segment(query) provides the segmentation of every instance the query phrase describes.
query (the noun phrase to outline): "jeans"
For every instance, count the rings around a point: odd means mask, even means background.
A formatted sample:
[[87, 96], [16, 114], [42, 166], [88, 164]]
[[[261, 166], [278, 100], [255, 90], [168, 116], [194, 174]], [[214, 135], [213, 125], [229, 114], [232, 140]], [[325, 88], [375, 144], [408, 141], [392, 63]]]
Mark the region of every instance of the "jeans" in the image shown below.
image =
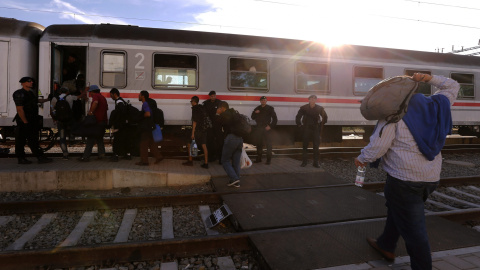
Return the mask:
[[233, 134], [228, 134], [224, 141], [222, 155], [221, 159], [222, 165], [230, 180], [232, 182], [240, 179], [240, 168], [241, 170], [240, 162], [243, 146], [243, 139], [240, 137]]
[[60, 147], [63, 153], [63, 156], [68, 156], [68, 151], [66, 139], [67, 135], [70, 136], [71, 136], [70, 132], [72, 124], [72, 122], [59, 122], [61, 121], [57, 122], [57, 126], [59, 134], [59, 137]]
[[102, 131], [100, 134], [93, 136], [88, 136], [86, 141], [86, 145], [83, 156], [84, 159], [88, 159], [91, 155], [94, 144], [97, 143], [99, 157], [103, 157], [105, 154], [105, 148], [103, 139], [105, 132], [105, 128], [106, 124], [104, 123], [97, 123], [97, 124]]
[[435, 189], [438, 185], [438, 182], [419, 182], [403, 181], [388, 175], [384, 191], [388, 210], [386, 223], [382, 235], [377, 239], [377, 243], [380, 248], [390, 252], [394, 253], [400, 236], [404, 239], [411, 262], [411, 267], [413, 270], [422, 269], [432, 269], [432, 261], [430, 247], [426, 229], [424, 209], [424, 203], [428, 197]]

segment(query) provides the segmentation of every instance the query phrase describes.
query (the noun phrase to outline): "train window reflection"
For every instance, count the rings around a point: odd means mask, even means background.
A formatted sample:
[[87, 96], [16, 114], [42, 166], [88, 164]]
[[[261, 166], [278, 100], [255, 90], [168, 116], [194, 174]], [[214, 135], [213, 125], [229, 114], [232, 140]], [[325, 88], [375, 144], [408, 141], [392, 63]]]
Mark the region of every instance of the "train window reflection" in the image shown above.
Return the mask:
[[460, 85], [460, 90], [459, 90], [457, 98], [464, 99], [471, 99], [475, 97], [474, 91], [474, 75], [472, 74], [456, 73], [451, 73], [451, 78], [457, 81]]
[[356, 66], [354, 69], [354, 93], [357, 94], [365, 95], [372, 87], [378, 83], [383, 80], [383, 68], [372, 67], [368, 67]]
[[125, 62], [126, 58], [126, 52], [119, 52], [103, 51], [102, 54], [102, 72], [101, 79], [102, 77], [101, 85], [104, 87], [113, 87], [122, 88], [126, 87], [126, 66]]
[[[431, 85], [427, 83], [421, 82], [418, 87], [416, 91], [416, 93], [420, 93], [425, 95], [426, 96], [430, 96], [431, 94], [431, 89], [432, 89]], [[421, 70], [412, 70], [409, 69], [405, 70], [405, 75], [409, 76], [413, 76], [414, 73], [420, 73], [427, 74], [431, 75], [431, 71]]]
[[300, 92], [305, 91], [329, 91], [329, 68], [328, 64], [321, 63], [317, 63], [297, 62], [296, 67], [296, 90]]
[[163, 54], [154, 54], [154, 87], [162, 89], [196, 89], [198, 84], [197, 79], [198, 75], [197, 60], [197, 56], [193, 55]]
[[268, 91], [268, 64], [267, 60], [259, 59], [237, 58], [229, 58], [229, 62], [230, 68], [229, 77], [230, 89], [235, 90], [251, 90]]

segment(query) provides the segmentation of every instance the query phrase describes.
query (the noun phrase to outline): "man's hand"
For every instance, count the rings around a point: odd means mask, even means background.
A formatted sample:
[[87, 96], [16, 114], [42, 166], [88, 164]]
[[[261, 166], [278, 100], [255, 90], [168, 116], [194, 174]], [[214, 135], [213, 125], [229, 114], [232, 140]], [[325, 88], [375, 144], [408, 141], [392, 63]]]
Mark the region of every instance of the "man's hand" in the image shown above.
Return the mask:
[[366, 165], [366, 164], [359, 161], [358, 158], [355, 158], [355, 159], [354, 163], [355, 161], [355, 166], [358, 167], [365, 167]]
[[412, 77], [410, 78], [413, 80], [417, 82], [427, 82], [431, 80], [432, 78], [432, 76], [428, 74], [418, 73], [414, 73]]

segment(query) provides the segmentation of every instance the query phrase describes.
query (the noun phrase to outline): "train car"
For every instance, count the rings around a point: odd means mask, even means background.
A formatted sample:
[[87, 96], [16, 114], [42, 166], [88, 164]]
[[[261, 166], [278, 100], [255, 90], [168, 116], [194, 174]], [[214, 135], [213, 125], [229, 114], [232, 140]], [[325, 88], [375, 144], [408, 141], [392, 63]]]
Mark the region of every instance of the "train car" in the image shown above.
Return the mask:
[[[40, 40], [39, 69], [40, 89], [53, 89], [56, 83], [62, 83], [62, 72], [67, 54], [74, 53], [82, 64], [78, 72], [85, 75], [86, 84], [98, 84], [106, 97], [112, 87], [118, 88], [122, 96], [132, 102], [135, 106], [140, 107], [137, 97], [140, 90], [148, 90], [165, 114], [167, 134], [173, 133], [181, 127], [190, 124], [190, 98], [196, 94], [202, 101], [208, 98], [208, 91], [215, 90], [219, 99], [227, 101], [232, 107], [249, 116], [261, 96], [267, 96], [269, 104], [275, 107], [279, 120], [279, 137], [291, 142], [294, 138], [295, 116], [300, 106], [307, 103], [307, 97], [312, 94], [318, 95], [318, 103], [325, 107], [329, 117], [323, 136], [324, 141], [341, 141], [342, 127], [351, 126], [372, 127], [375, 123], [364, 119], [359, 112], [360, 101], [370, 88], [383, 79], [398, 75], [420, 72], [451, 77], [461, 83], [461, 90], [452, 112], [455, 125], [478, 126], [480, 117], [477, 86], [480, 82], [480, 58], [467, 56], [349, 45], [329, 47], [315, 42], [276, 38], [180, 30], [146, 28], [134, 26], [102, 24], [98, 25], [53, 25], [46, 28]], [[420, 85], [418, 92], [431, 96], [434, 90], [428, 84]]]
[[[12, 134], [13, 126], [12, 120], [16, 114], [16, 108], [12, 98], [13, 92], [21, 88], [19, 81], [23, 76], [29, 76], [34, 78], [38, 78], [38, 47], [40, 36], [45, 28], [37, 23], [27, 22], [9, 18], [4, 18], [0, 17], [0, 110], [0, 120], [1, 138], [4, 139], [7, 134]], [[40, 96], [47, 94], [49, 90], [47, 92], [39, 91]]]

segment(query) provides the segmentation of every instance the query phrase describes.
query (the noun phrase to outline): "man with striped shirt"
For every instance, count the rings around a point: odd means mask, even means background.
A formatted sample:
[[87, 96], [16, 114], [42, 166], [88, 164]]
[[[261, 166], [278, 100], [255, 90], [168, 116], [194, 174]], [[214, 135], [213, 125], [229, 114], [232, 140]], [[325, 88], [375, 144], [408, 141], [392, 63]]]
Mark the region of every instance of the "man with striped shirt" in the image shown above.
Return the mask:
[[[394, 252], [400, 235], [404, 239], [411, 262], [412, 269], [432, 269], [432, 261], [429, 242], [425, 224], [424, 202], [438, 185], [441, 169], [442, 157], [440, 152], [445, 142], [446, 136], [451, 131], [452, 123], [450, 107], [454, 102], [460, 87], [456, 81], [440, 76], [419, 73], [415, 73], [412, 77], [414, 81], [427, 83], [439, 89], [433, 96], [426, 97], [421, 94], [415, 94], [410, 101], [407, 112], [400, 122], [387, 124], [385, 120], [379, 121], [369, 143], [355, 160], [355, 166], [362, 166], [381, 158], [380, 165], [387, 175], [385, 190], [386, 205], [388, 209], [386, 222], [383, 233], [377, 239], [367, 238], [369, 244], [388, 260], [393, 261], [395, 257]], [[383, 133], [379, 133], [383, 127]]]

